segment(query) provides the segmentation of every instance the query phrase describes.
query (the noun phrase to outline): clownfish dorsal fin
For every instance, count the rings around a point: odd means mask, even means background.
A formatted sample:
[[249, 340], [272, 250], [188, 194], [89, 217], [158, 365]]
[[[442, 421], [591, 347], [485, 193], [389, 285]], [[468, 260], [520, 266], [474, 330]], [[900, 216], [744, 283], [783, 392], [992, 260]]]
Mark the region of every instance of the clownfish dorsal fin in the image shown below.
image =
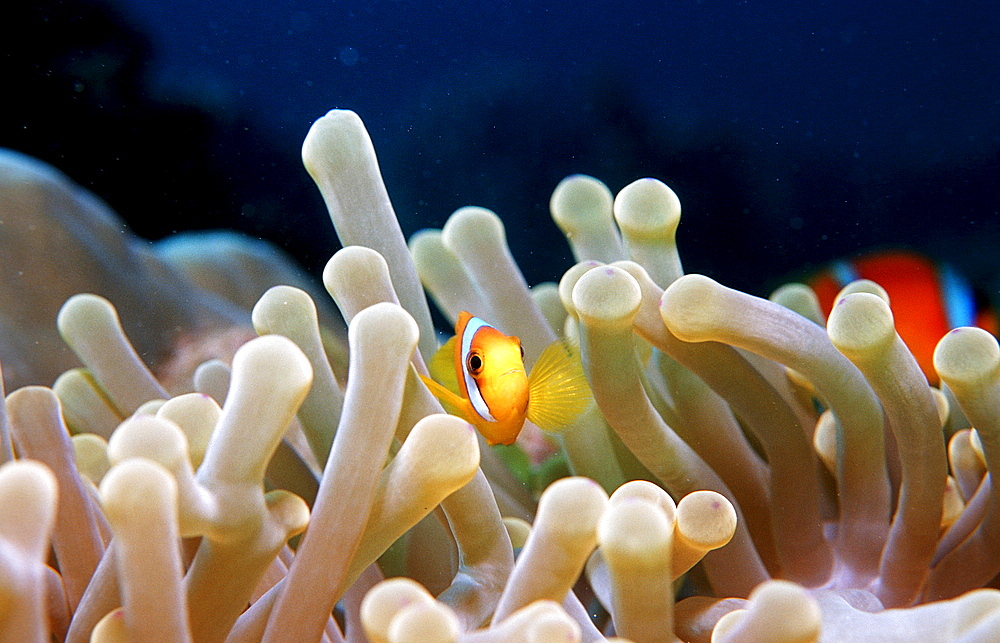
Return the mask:
[[529, 376], [529, 400], [527, 412], [527, 419], [546, 431], [557, 431], [567, 428], [586, 408], [592, 399], [592, 394], [588, 385], [578, 353], [569, 342], [562, 340], [553, 343], [544, 350], [535, 364]]

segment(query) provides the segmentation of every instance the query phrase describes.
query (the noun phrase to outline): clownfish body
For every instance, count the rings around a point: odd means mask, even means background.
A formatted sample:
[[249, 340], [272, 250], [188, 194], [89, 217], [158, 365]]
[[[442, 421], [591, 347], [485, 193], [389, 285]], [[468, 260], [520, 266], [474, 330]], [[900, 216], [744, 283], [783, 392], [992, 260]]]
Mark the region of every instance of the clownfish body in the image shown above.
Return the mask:
[[869, 254], [850, 260], [837, 261], [807, 282], [817, 294], [823, 314], [829, 316], [837, 294], [847, 284], [858, 279], [867, 279], [880, 285], [888, 295], [897, 332], [912, 353], [931, 384], [937, 386], [938, 378], [933, 366], [933, 352], [939, 340], [951, 329], [963, 326], [978, 326], [997, 335], [997, 320], [995, 315], [976, 294], [969, 283], [950, 266], [936, 264], [926, 257], [904, 250], [888, 250]]
[[579, 361], [563, 342], [556, 342], [544, 350], [529, 376], [523, 363], [523, 350], [517, 337], [506, 335], [481, 319], [464, 311], [459, 314], [455, 335], [436, 354], [430, 366], [434, 379], [421, 377], [431, 392], [455, 413], [475, 426], [490, 445], [499, 444], [509, 445], [515, 441], [526, 419], [546, 430], [559, 430], [571, 422], [584, 410], [592, 397]]

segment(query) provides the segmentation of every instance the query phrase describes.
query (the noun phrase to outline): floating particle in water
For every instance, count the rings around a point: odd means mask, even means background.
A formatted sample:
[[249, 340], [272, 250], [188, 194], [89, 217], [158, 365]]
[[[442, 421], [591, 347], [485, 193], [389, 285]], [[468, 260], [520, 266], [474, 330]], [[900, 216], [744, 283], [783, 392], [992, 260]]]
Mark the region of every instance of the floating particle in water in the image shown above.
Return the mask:
[[355, 65], [359, 60], [359, 53], [354, 47], [346, 46], [339, 51], [339, 58], [343, 65], [350, 67]]

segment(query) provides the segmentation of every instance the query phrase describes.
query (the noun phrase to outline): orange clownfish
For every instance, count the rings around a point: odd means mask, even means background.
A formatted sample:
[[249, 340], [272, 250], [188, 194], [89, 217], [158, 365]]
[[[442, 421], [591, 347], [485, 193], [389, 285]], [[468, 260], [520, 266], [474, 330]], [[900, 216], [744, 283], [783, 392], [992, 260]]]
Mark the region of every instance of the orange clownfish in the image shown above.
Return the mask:
[[828, 317], [838, 291], [849, 283], [858, 279], [868, 279], [880, 285], [888, 295], [897, 332], [912, 353], [931, 384], [937, 386], [938, 378], [933, 366], [933, 352], [939, 340], [951, 329], [962, 326], [978, 326], [997, 335], [997, 320], [993, 311], [987, 307], [982, 297], [977, 297], [970, 284], [953, 268], [945, 264], [935, 264], [929, 259], [913, 252], [902, 250], [887, 250], [864, 255], [855, 259], [836, 262], [808, 282], [816, 293], [824, 315]]
[[479, 318], [463, 310], [459, 315], [454, 336], [445, 343], [432, 360], [430, 370], [435, 379], [421, 377], [433, 394], [453, 412], [475, 426], [490, 445], [498, 444], [509, 445], [515, 441], [526, 419], [545, 430], [553, 431], [564, 428], [586, 408], [591, 396], [580, 362], [564, 342], [555, 342], [543, 351], [530, 374], [526, 373], [520, 341], [517, 337], [506, 335]]

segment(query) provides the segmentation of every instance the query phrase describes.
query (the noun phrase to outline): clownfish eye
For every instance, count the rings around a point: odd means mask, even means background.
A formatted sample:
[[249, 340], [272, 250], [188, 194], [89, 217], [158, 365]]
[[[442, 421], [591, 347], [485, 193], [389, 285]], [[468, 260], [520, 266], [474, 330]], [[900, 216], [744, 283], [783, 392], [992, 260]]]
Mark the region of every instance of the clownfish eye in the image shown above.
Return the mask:
[[473, 376], [478, 375], [481, 371], [483, 367], [483, 358], [477, 353], [471, 353], [467, 360], [467, 365], [468, 369]]

